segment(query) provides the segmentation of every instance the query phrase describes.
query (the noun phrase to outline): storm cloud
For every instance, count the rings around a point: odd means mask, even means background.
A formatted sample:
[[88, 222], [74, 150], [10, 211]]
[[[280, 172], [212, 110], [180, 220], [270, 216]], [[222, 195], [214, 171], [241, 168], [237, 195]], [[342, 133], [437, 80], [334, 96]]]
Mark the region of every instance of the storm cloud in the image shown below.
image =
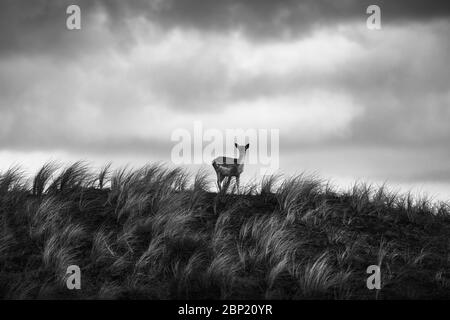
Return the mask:
[[[60, 1], [44, 0], [4, 0], [0, 5], [0, 34], [2, 41], [0, 45], [1, 52], [14, 53], [23, 50], [30, 54], [34, 50], [52, 52], [56, 54], [67, 54], [79, 48], [103, 46], [113, 44], [124, 46], [133, 42], [134, 34], [128, 22], [138, 19], [144, 19], [167, 30], [179, 28], [197, 30], [201, 32], [212, 32], [223, 33], [237, 31], [241, 32], [249, 38], [255, 38], [260, 41], [267, 39], [274, 40], [294, 38], [326, 26], [352, 22], [363, 24], [365, 9], [372, 4], [378, 4], [382, 9], [384, 22], [390, 25], [401, 23], [416, 22], [425, 23], [438, 19], [447, 19], [450, 14], [450, 2], [443, 0], [428, 1], [420, 0], [379, 1], [359, 0], [335, 1], [331, 0], [280, 0], [276, 1], [266, 0], [224, 0], [218, 1], [196, 0], [135, 0], [131, 1], [109, 0], [78, 0], [74, 1], [64, 0]], [[69, 4], [78, 4], [83, 10], [83, 19], [90, 34], [68, 33], [61, 27], [65, 25], [65, 11]], [[104, 20], [103, 27], [111, 29], [115, 36], [107, 39], [99, 37], [98, 30], [88, 27], [96, 20]]]
[[[227, 128], [280, 128], [281, 162], [284, 171], [315, 170], [330, 177], [374, 179], [378, 181], [389, 179], [399, 183], [431, 183], [448, 184], [441, 189], [450, 197], [450, 154], [447, 147], [450, 136], [450, 72], [449, 59], [450, 5], [448, 1], [356, 1], [231, 0], [215, 1], [186, 0], [124, 1], [115, 0], [79, 1], [1, 1], [0, 11], [0, 150], [9, 159], [15, 154], [65, 152], [75, 157], [100, 157], [111, 160], [120, 155], [170, 162], [171, 132], [178, 128], [192, 128], [193, 121], [201, 121], [208, 127], [223, 130]], [[82, 14], [82, 30], [72, 31], [66, 29], [66, 9], [69, 4], [79, 4]], [[382, 30], [372, 31], [366, 28], [366, 7], [371, 4], [380, 5], [382, 12]]]

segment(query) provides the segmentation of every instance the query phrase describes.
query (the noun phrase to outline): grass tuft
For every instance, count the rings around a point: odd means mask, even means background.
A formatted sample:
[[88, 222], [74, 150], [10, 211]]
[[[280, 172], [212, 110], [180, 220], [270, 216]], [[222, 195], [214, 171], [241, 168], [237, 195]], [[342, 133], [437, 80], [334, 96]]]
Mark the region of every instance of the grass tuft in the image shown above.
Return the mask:
[[[338, 191], [330, 184], [310, 174], [283, 179], [275, 174], [219, 194], [211, 192], [213, 171], [201, 170], [191, 178], [182, 168], [168, 168], [160, 164], [151, 164], [135, 169], [127, 167], [113, 170], [109, 164], [94, 172], [86, 162], [76, 162], [63, 168], [48, 162], [28, 181], [19, 166], [0, 173], [0, 296], [5, 299], [67, 298], [138, 299], [413, 299], [450, 298], [450, 208], [447, 202], [434, 202], [429, 198], [391, 192], [385, 185], [378, 188], [360, 182], [348, 190]], [[69, 265], [78, 265], [82, 273], [82, 291], [69, 293], [65, 287], [66, 271]], [[366, 288], [366, 268], [371, 265], [379, 265], [382, 271], [382, 289], [375, 293]]]

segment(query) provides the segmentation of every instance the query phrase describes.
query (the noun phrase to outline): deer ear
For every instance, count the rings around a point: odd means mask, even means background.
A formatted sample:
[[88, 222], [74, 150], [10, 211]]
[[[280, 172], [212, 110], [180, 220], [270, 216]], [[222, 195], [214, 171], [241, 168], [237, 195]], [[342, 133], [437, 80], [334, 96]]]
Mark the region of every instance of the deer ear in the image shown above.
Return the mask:
[[236, 143], [234, 144], [236, 148], [238, 148], [238, 144]]
[[248, 143], [245, 147], [246, 151], [249, 147], [249, 144]]

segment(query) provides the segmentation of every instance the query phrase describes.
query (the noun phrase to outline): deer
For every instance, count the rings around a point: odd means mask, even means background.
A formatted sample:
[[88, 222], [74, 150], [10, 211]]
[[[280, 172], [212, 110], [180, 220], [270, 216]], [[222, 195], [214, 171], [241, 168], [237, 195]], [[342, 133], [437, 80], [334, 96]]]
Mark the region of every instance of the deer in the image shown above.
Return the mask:
[[235, 177], [236, 184], [238, 193], [239, 193], [239, 184], [240, 176], [244, 169], [244, 161], [246, 153], [249, 148], [249, 144], [241, 146], [235, 143], [235, 147], [239, 150], [239, 158], [231, 158], [223, 156], [219, 156], [212, 161], [212, 165], [216, 173], [217, 177], [217, 184], [219, 192], [221, 192], [223, 187], [222, 183], [225, 178], [227, 178], [226, 186], [225, 191], [227, 189], [232, 177]]

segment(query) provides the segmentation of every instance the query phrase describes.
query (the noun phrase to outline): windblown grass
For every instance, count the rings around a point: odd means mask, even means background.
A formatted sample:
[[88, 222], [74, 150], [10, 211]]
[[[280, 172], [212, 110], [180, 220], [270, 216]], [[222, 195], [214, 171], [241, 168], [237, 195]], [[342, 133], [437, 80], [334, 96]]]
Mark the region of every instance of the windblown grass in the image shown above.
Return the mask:
[[[161, 165], [150, 165], [134, 170], [127, 168], [112, 170], [110, 163], [95, 173], [86, 163], [77, 162], [64, 168], [49, 162], [29, 180], [19, 167], [14, 167], [0, 174], [0, 296], [5, 299], [75, 298], [80, 299], [231, 299], [347, 299], [450, 298], [450, 209], [448, 204], [392, 193], [384, 186], [378, 189], [362, 184], [343, 192], [336, 192], [330, 185], [314, 176], [302, 175], [284, 180], [278, 176], [265, 177], [260, 183], [254, 182], [242, 187], [239, 194], [210, 192], [211, 182], [206, 171], [200, 171], [192, 178], [179, 168], [169, 169]], [[376, 292], [366, 288], [366, 270], [369, 265], [380, 265], [382, 272], [382, 289]], [[65, 282], [68, 265], [78, 265], [82, 273], [82, 290], [67, 290]]]

